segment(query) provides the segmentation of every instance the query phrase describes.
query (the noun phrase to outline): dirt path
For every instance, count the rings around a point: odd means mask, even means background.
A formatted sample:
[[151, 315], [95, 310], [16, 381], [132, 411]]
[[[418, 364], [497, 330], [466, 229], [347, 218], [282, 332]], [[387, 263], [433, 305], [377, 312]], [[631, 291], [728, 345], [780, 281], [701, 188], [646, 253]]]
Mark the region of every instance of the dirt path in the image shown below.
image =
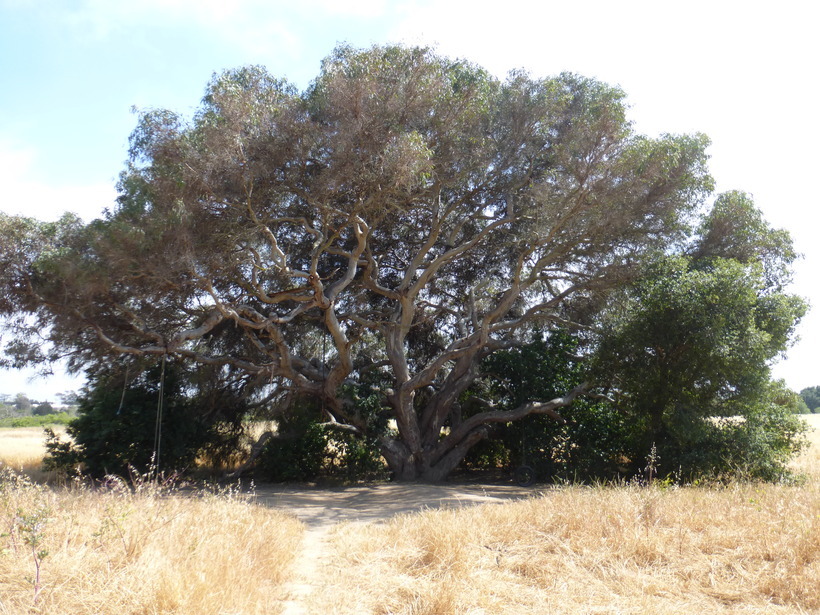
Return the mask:
[[321, 572], [326, 565], [330, 555], [328, 540], [329, 527], [309, 527], [305, 531], [299, 553], [295, 557], [295, 564], [293, 569], [292, 580], [286, 584], [282, 615], [305, 615], [309, 613], [305, 605], [317, 590], [319, 581], [323, 576]]
[[257, 488], [256, 495], [260, 503], [295, 515], [310, 528], [330, 527], [338, 523], [351, 521], [370, 522], [383, 521], [397, 515], [411, 513], [426, 509], [450, 508], [487, 503], [497, 503], [534, 496], [537, 491], [512, 485], [442, 484], [389, 483], [372, 486], [361, 486], [325, 489], [312, 487], [273, 486]]
[[326, 489], [307, 487], [263, 487], [256, 490], [257, 498], [260, 503], [297, 516], [306, 526], [300, 552], [296, 555], [292, 581], [286, 587], [282, 615], [303, 615], [309, 612], [305, 606], [320, 586], [323, 575], [331, 560], [330, 532], [335, 524], [351, 522], [368, 523], [381, 522], [401, 514], [408, 514], [427, 509], [437, 509], [496, 503], [534, 496], [535, 491], [510, 485], [443, 484], [439, 485], [391, 483], [367, 487], [353, 487]]

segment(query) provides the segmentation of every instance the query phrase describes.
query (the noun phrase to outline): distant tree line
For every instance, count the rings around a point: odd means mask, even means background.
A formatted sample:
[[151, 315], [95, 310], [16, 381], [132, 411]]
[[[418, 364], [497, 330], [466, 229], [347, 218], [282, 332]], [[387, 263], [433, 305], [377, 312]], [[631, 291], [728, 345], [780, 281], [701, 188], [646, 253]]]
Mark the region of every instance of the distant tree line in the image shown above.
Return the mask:
[[42, 401], [31, 399], [24, 393], [19, 393], [13, 396], [8, 394], [0, 394], [0, 419], [33, 416], [47, 416], [64, 412], [71, 414], [76, 410], [77, 396], [76, 392], [67, 392], [58, 395], [61, 403], [57, 406], [49, 401]]
[[806, 387], [800, 391], [800, 395], [806, 406], [807, 412], [820, 413], [820, 386]]

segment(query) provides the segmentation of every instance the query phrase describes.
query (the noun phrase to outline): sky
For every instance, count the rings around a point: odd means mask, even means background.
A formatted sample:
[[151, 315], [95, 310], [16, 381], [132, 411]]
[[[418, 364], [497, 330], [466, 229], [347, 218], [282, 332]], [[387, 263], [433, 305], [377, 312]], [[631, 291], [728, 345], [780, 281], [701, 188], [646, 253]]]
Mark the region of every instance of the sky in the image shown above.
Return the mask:
[[[0, 211], [51, 220], [70, 210], [89, 221], [114, 205], [116, 179], [127, 157], [128, 136], [137, 123], [134, 109], [165, 108], [192, 115], [213, 72], [257, 63], [303, 90], [318, 73], [321, 60], [342, 41], [358, 47], [389, 43], [433, 45], [443, 55], [469, 59], [502, 78], [510, 69], [525, 69], [538, 78], [570, 71], [622, 86], [637, 133], [650, 134], [703, 132], [711, 138], [711, 169], [719, 192], [738, 188], [751, 194], [771, 225], [789, 230], [803, 259], [797, 264], [792, 290], [817, 307], [800, 323], [799, 340], [773, 369], [794, 391], [820, 384], [820, 232], [820, 210], [815, 182], [820, 164], [820, 81], [818, 77], [820, 45], [812, 3], [801, 0], [756, 1], [508, 0], [504, 2], [419, 0], [0, 0]], [[24, 392], [41, 402], [82, 384], [59, 373], [49, 378], [31, 378], [31, 372], [0, 370], [0, 395]]]

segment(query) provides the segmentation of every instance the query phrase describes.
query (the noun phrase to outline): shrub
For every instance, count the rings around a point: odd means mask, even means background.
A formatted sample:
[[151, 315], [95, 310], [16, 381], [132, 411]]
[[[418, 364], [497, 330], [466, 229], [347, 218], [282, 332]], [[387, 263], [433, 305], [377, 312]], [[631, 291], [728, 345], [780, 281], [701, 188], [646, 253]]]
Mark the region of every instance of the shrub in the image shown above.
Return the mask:
[[[730, 403], [705, 405], [701, 399], [677, 403], [663, 414], [662, 430], [653, 430], [648, 413], [637, 412], [629, 403], [619, 404], [601, 400], [580, 399], [561, 411], [565, 424], [545, 416], [533, 416], [496, 428], [488, 441], [474, 447], [465, 460], [467, 467], [495, 467], [525, 463], [534, 468], [538, 479], [558, 481], [591, 481], [619, 476], [630, 477], [644, 473], [648, 451], [653, 450], [653, 470], [658, 478], [681, 481], [739, 479], [779, 481], [789, 478], [788, 462], [803, 448], [807, 427], [796, 413], [800, 410], [799, 397], [788, 389], [782, 381], [771, 381]], [[489, 398], [501, 408], [512, 408], [528, 399], [549, 399], [579, 383], [584, 376], [578, 364], [573, 361], [578, 342], [571, 335], [558, 331], [543, 335], [536, 332], [533, 341], [519, 348], [498, 352], [483, 364], [486, 386], [480, 391], [475, 387], [462, 400], [462, 405], [469, 409], [470, 395]]]
[[23, 427], [43, 427], [49, 425], [67, 425], [74, 419], [66, 412], [61, 412], [40, 416], [11, 417], [0, 419], [0, 427], [22, 428]]
[[323, 479], [339, 480], [350, 482], [383, 478], [387, 476], [386, 467], [374, 441], [350, 433], [340, 432], [327, 425], [312, 420], [301, 434], [275, 437], [268, 441], [260, 456], [257, 466], [257, 475], [262, 479], [278, 482], [295, 481], [313, 481]]
[[[108, 474], [126, 475], [132, 467], [138, 472], [147, 472], [156, 461], [162, 470], [180, 470], [191, 466], [199, 450], [208, 442], [211, 430], [199, 414], [195, 406], [184, 394], [178, 366], [169, 363], [163, 377], [161, 366], [155, 366], [124, 385], [124, 375], [114, 369], [95, 376], [79, 399], [78, 416], [66, 429], [72, 443], [63, 442], [51, 432], [46, 444], [47, 454], [44, 462], [47, 469], [72, 469], [81, 464], [84, 472], [96, 477]], [[156, 439], [161, 383], [162, 387], [162, 418], [159, 431], [160, 439]], [[155, 458], [158, 443], [159, 459]]]
[[313, 481], [321, 479], [341, 480], [349, 482], [387, 477], [385, 462], [379, 452], [375, 439], [337, 430], [333, 426], [322, 423], [320, 411], [311, 400], [301, 399], [279, 418], [278, 435], [267, 442], [258, 460], [256, 471], [259, 478], [276, 482], [297, 481]]

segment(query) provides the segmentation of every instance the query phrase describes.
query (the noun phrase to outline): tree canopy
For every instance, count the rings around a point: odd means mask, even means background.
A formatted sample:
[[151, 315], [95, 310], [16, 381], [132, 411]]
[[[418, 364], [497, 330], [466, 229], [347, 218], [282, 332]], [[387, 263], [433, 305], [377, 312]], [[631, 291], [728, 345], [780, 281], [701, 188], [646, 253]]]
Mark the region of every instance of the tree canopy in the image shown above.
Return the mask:
[[[49, 224], [18, 217], [0, 216], [0, 312], [8, 318], [7, 362], [17, 365], [67, 356], [76, 368], [105, 364], [111, 356], [172, 357], [211, 366], [215, 375], [257, 396], [286, 395], [318, 398], [330, 424], [378, 437], [383, 455], [399, 479], [441, 479], [485, 436], [487, 425], [560, 409], [592, 385], [582, 384], [551, 399], [531, 399], [509, 410], [490, 406], [462, 418], [458, 401], [476, 379], [483, 359], [528, 340], [533, 327], [587, 328], [608, 294], [636, 277], [646, 262], [684, 246], [713, 183], [706, 168], [708, 139], [702, 135], [641, 136], [632, 130], [621, 89], [573, 74], [541, 79], [516, 71], [501, 81], [475, 65], [418, 48], [378, 47], [362, 50], [340, 46], [323, 63], [318, 78], [303, 92], [255, 65], [214, 75], [193, 118], [158, 109], [143, 112], [130, 140], [130, 159], [120, 178], [118, 207], [86, 226], [71, 215]], [[755, 243], [756, 210], [738, 194], [720, 200], [694, 248], [701, 263], [707, 254], [744, 261], [790, 247], [787, 236], [767, 235], [772, 245]], [[723, 245], [739, 212], [746, 212], [750, 237]], [[366, 412], [350, 386], [370, 387], [381, 401]], [[733, 284], [742, 272], [729, 265], [714, 267], [715, 284]], [[791, 319], [769, 346], [785, 345], [795, 319]], [[377, 412], [395, 420], [394, 431], [367, 413]], [[774, 264], [763, 268], [775, 280], [783, 277]], [[741, 285], [737, 302], [747, 300]]]

